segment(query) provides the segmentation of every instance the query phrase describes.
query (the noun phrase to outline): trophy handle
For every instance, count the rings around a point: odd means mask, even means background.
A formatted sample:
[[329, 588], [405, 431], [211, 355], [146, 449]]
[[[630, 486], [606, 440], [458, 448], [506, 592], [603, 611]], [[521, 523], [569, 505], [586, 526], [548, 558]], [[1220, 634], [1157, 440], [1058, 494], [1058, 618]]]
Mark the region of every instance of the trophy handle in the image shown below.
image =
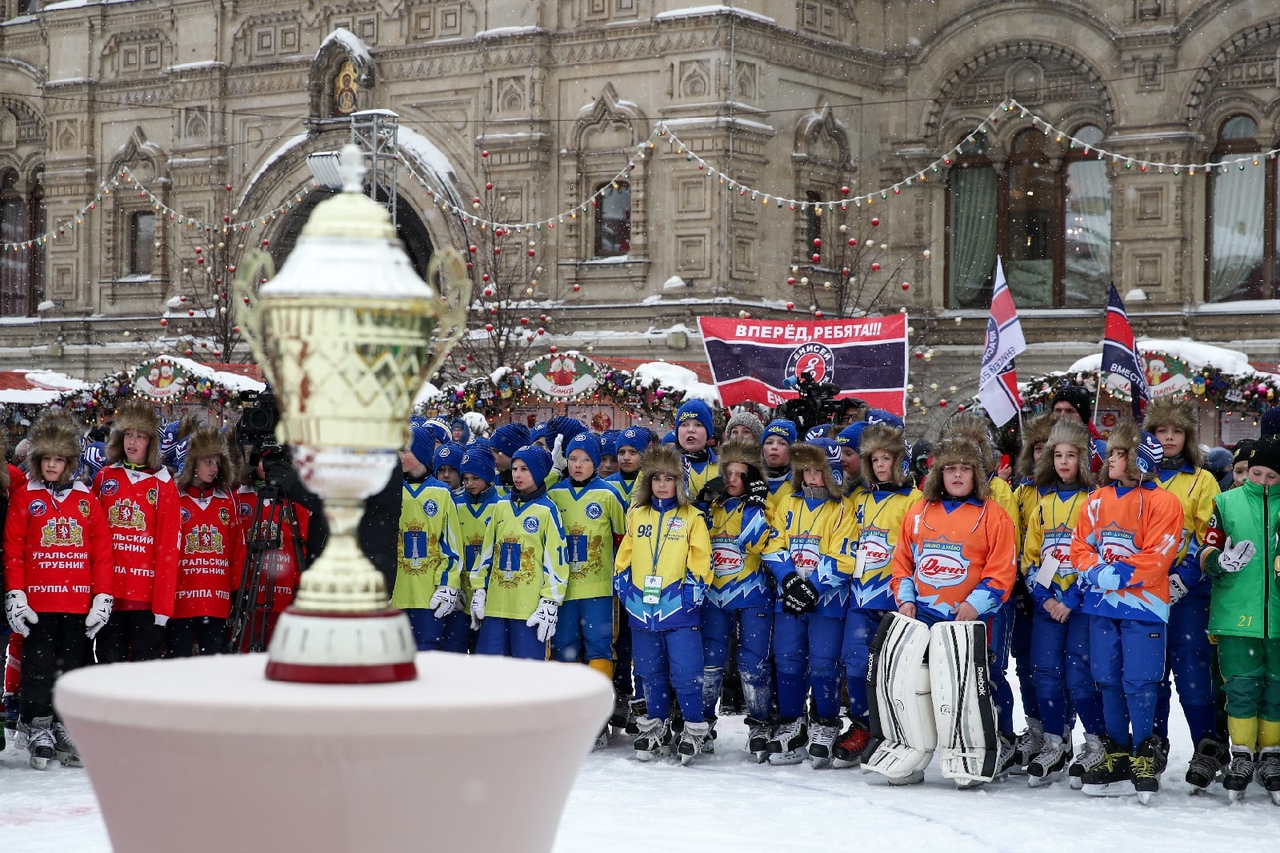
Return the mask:
[[429, 283], [438, 278], [444, 306], [438, 317], [435, 351], [431, 356], [423, 376], [424, 383], [432, 378], [453, 347], [466, 331], [466, 318], [472, 291], [472, 281], [467, 269], [466, 262], [460, 251], [454, 247], [434, 252], [429, 263], [427, 279]]
[[260, 249], [253, 249], [244, 258], [231, 285], [233, 293], [238, 300], [236, 309], [242, 336], [248, 344], [255, 360], [272, 386], [278, 387], [271, 363], [266, 354], [264, 337], [262, 331], [262, 316], [255, 302], [254, 281], [261, 271], [266, 279], [274, 277], [276, 271], [271, 256]]

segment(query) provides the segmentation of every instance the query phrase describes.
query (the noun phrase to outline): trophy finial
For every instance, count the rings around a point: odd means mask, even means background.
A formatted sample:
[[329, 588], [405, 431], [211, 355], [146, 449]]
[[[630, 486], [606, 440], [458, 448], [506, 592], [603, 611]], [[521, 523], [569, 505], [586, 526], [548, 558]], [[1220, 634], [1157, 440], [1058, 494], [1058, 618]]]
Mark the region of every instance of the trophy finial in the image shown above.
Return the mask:
[[359, 147], [352, 143], [345, 144], [340, 153], [338, 170], [342, 183], [342, 192], [363, 193], [363, 180], [367, 170], [364, 164], [364, 157]]

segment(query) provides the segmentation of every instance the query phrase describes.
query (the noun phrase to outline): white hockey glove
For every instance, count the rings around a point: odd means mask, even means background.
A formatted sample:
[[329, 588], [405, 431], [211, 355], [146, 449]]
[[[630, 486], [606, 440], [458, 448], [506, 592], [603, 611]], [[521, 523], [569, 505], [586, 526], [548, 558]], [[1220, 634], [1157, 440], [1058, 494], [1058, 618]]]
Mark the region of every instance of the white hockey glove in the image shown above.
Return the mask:
[[171, 617], [159, 614], [154, 614], [154, 625], [162, 628], [166, 626], [170, 618]]
[[433, 609], [437, 620], [443, 619], [455, 611], [459, 609], [459, 591], [452, 588], [440, 586], [429, 601], [428, 608]]
[[550, 599], [542, 598], [534, 612], [525, 623], [529, 627], [536, 627], [539, 642], [545, 643], [554, 635], [558, 619], [558, 603]]
[[478, 630], [485, 615], [486, 590], [482, 588], [475, 590], [472, 596], [470, 604], [471, 626], [472, 630]]
[[94, 596], [91, 606], [85, 621], [86, 629], [86, 636], [92, 640], [111, 617], [114, 601], [113, 596], [101, 593]]
[[551, 455], [554, 469], [560, 472], [564, 472], [567, 467], [567, 460], [562, 448], [563, 440], [563, 436], [557, 435], [554, 441]]
[[5, 598], [5, 612], [8, 623], [12, 631], [23, 637], [27, 637], [31, 631], [29, 626], [38, 622], [38, 614], [29, 606], [25, 591], [16, 589], [8, 592]]
[[1226, 541], [1224, 550], [1219, 554], [1218, 561], [1219, 568], [1225, 572], [1232, 573], [1242, 570], [1250, 561], [1256, 553], [1256, 548], [1253, 542], [1245, 540], [1235, 544], [1229, 537]]
[[1169, 575], [1169, 593], [1171, 606], [1178, 603], [1188, 592], [1188, 588], [1182, 578], [1176, 574]]

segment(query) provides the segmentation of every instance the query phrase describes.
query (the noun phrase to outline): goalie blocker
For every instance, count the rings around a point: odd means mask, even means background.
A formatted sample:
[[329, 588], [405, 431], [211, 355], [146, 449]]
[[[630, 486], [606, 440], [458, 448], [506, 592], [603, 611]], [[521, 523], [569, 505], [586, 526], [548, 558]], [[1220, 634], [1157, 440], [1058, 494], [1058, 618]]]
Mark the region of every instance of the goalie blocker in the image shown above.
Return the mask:
[[872, 739], [863, 756], [862, 767], [886, 776], [891, 784], [909, 784], [921, 781], [935, 749], [939, 749], [943, 777], [954, 779], [959, 787], [968, 787], [993, 780], [997, 776], [1000, 748], [989, 682], [986, 625], [978, 621], [936, 623], [931, 627], [896, 612], [885, 615], [871, 645], [868, 672], [868, 693]]

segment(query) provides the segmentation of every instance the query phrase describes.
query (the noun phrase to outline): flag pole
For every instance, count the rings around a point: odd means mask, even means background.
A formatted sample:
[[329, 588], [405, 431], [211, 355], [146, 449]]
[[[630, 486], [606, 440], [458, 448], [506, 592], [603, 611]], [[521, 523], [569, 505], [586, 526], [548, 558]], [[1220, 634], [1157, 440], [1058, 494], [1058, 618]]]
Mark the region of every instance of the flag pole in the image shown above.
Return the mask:
[[1100, 356], [1099, 367], [1095, 379], [1096, 388], [1095, 393], [1095, 398], [1091, 414], [1091, 422], [1097, 427], [1097, 419], [1098, 407], [1100, 403], [1100, 397], [1102, 385], [1102, 377], [1103, 373], [1102, 366], [1102, 360]]

